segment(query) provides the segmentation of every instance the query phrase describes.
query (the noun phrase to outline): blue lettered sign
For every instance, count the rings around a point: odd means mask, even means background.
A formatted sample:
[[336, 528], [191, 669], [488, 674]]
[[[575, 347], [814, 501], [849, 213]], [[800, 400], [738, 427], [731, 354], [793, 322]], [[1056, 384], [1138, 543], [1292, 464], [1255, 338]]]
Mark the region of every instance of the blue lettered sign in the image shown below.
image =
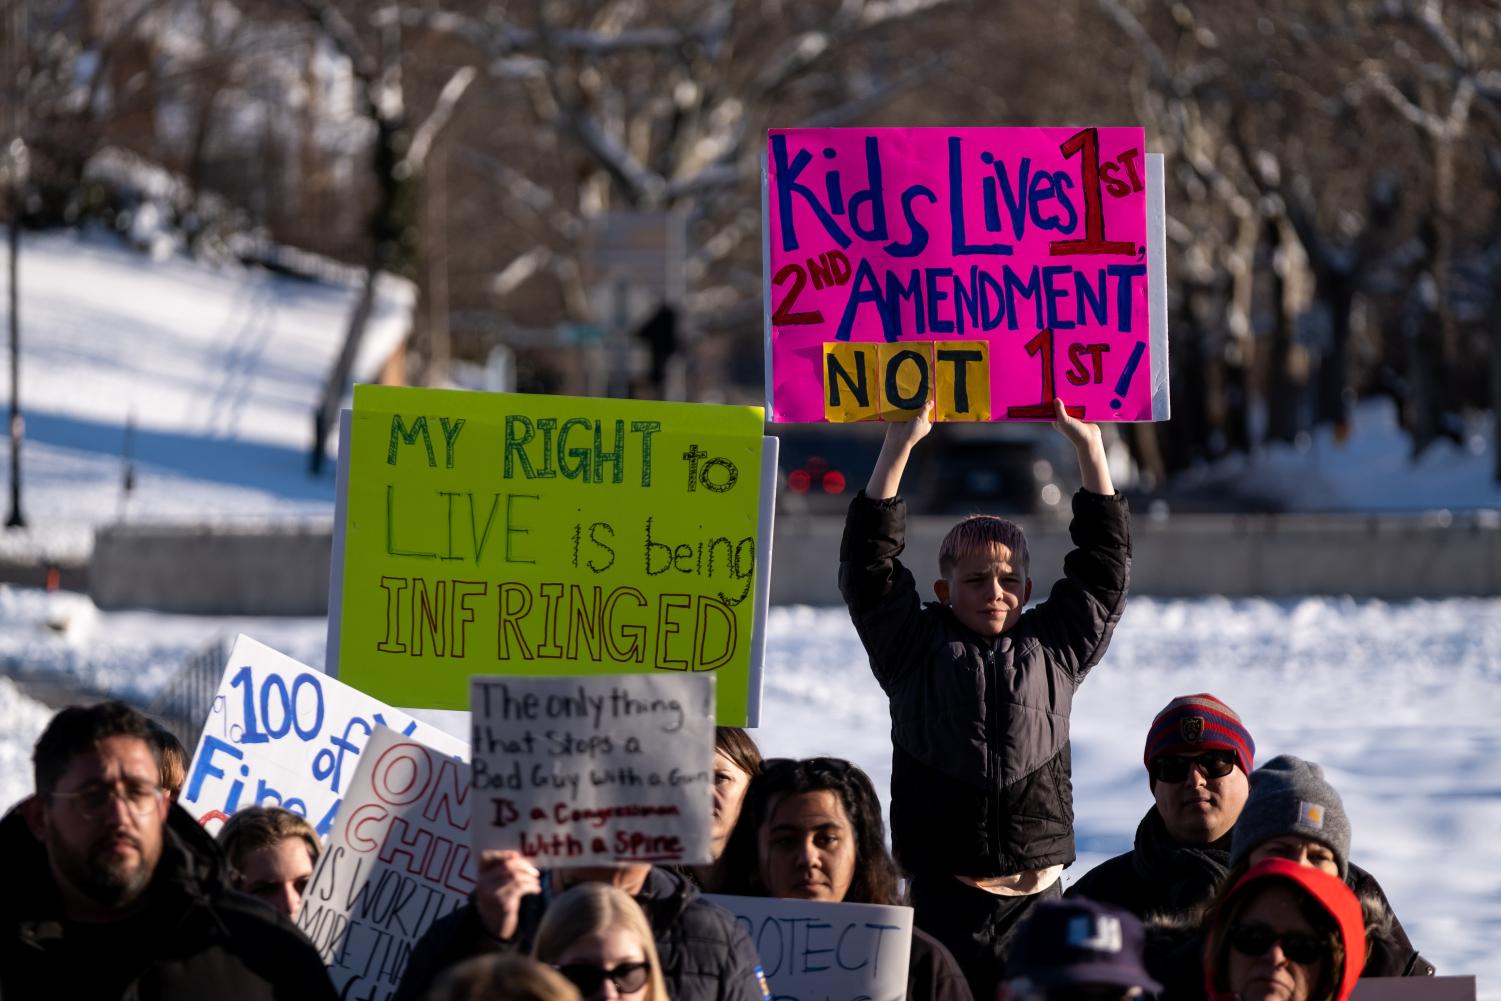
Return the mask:
[[280, 806], [309, 819], [321, 837], [326, 837], [368, 738], [376, 727], [384, 725], [445, 755], [468, 761], [468, 744], [242, 635], [236, 641], [189, 770], [179, 803], [205, 826], [215, 827], [241, 807], [255, 805]]

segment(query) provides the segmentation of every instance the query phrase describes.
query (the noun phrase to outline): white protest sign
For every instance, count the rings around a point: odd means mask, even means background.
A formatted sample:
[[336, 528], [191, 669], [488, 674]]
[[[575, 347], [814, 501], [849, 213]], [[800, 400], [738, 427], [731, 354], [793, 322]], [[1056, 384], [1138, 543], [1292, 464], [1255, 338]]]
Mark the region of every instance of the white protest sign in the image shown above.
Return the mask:
[[387, 725], [448, 755], [467, 760], [468, 746], [462, 741], [242, 635], [237, 638], [191, 763], [180, 802], [199, 822], [206, 825], [223, 820], [245, 805], [279, 805], [308, 818], [322, 837], [326, 837], [365, 743], [376, 726]]
[[1477, 994], [1476, 978], [1472, 976], [1442, 976], [1438, 977], [1399, 977], [1363, 978], [1358, 981], [1351, 997], [1352, 1001], [1475, 1001]]
[[386, 1001], [399, 985], [413, 947], [434, 921], [462, 906], [476, 882], [476, 866], [468, 844], [468, 766], [383, 726], [374, 729], [351, 777], [327, 845], [304, 895], [297, 922], [321, 953], [340, 997]]
[[734, 914], [755, 945], [774, 1001], [901, 1001], [906, 997], [913, 922], [911, 907], [717, 895], [705, 897]]
[[529, 678], [521, 677], [473, 677], [471, 681], [473, 787], [475, 791], [473, 843], [477, 849], [513, 849], [546, 865], [583, 865], [607, 862], [658, 862], [707, 863], [712, 860], [710, 844], [714, 729], [714, 678], [705, 674]]

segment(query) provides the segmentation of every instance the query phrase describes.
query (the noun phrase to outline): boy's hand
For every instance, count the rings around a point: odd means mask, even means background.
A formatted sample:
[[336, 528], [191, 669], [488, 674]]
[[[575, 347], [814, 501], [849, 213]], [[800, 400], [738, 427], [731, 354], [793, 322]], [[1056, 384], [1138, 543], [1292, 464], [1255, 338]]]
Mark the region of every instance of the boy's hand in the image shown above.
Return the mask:
[[886, 441], [896, 440], [908, 450], [931, 432], [933, 425], [931, 417], [935, 406], [934, 401], [930, 398], [924, 404], [922, 409], [907, 422], [887, 422], [885, 435]]
[[1055, 398], [1055, 429], [1073, 444], [1079, 463], [1083, 486], [1092, 492], [1108, 496], [1115, 493], [1105, 453], [1100, 429], [1097, 424], [1076, 419], [1068, 413], [1062, 400]]
[[866, 495], [874, 499], [888, 499], [897, 495], [902, 475], [912, 448], [932, 430], [933, 401], [931, 397], [924, 405], [921, 411], [908, 422], [888, 422], [883, 445], [866, 487]]
[[1097, 424], [1079, 420], [1068, 413], [1065, 405], [1061, 399], [1055, 399], [1055, 419], [1053, 423], [1054, 428], [1072, 443], [1077, 450], [1082, 452], [1092, 447], [1103, 447], [1101, 433]]

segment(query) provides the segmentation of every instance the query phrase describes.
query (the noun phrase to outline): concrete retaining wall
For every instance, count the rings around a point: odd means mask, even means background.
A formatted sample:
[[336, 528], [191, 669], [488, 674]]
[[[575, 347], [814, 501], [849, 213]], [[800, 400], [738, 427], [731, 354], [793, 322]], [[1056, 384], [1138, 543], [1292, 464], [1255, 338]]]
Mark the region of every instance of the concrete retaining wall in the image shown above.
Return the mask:
[[[1335, 516], [1176, 516], [1169, 520], [1135, 519], [1133, 594], [1170, 597], [1206, 595], [1283, 597], [1313, 594], [1339, 594], [1386, 599], [1501, 595], [1501, 522], [1461, 518], [1447, 525], [1425, 518]], [[128, 525], [100, 529], [88, 575], [92, 598], [102, 608], [136, 607], [195, 614], [325, 615], [331, 536], [328, 525], [292, 525], [259, 528]], [[841, 518], [781, 516], [775, 530], [771, 602], [838, 605], [837, 566]], [[1063, 526], [1028, 523], [1033, 575], [1044, 592], [1059, 571], [1069, 543]], [[910, 527], [907, 561], [924, 587], [937, 575], [937, 548], [952, 519], [915, 518]]]
[[[1138, 517], [1133, 522], [1133, 594], [1172, 597], [1207, 595], [1282, 597], [1316, 594], [1338, 594], [1385, 599], [1501, 595], [1501, 523], [1487, 519], [1461, 519], [1445, 525], [1420, 517], [1258, 516], [1178, 516], [1161, 520]], [[780, 519], [773, 552], [772, 602], [779, 603], [838, 604], [836, 573], [841, 523], [834, 519]], [[1070, 544], [1065, 526], [1026, 524], [1035, 586], [1045, 590], [1059, 573]], [[913, 518], [910, 527], [906, 560], [924, 589], [937, 575], [937, 550], [953, 519]]]
[[117, 525], [98, 529], [88, 575], [90, 596], [98, 606], [105, 609], [142, 608], [187, 614], [318, 615], [326, 614], [332, 530], [326, 522], [247, 526]]

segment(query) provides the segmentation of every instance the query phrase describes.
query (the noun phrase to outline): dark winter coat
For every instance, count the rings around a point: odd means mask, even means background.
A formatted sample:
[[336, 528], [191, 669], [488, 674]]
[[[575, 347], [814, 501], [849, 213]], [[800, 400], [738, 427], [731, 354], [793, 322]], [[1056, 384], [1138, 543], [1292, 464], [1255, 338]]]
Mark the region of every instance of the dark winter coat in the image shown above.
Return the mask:
[[[1154, 806], [1138, 825], [1134, 850], [1101, 863], [1068, 888], [1064, 896], [1090, 899], [1127, 909], [1142, 919], [1146, 932], [1145, 961], [1149, 972], [1164, 985], [1162, 1001], [1201, 1001], [1204, 996], [1202, 968], [1203, 936], [1201, 922], [1229, 872], [1229, 851], [1207, 846], [1182, 845], [1171, 838]], [[1351, 863], [1346, 881], [1361, 903], [1368, 930], [1368, 955], [1362, 976], [1432, 976], [1435, 968], [1416, 952], [1393, 913], [1377, 881], [1368, 873]]]
[[[1151, 808], [1138, 825], [1133, 850], [1099, 864], [1067, 889], [1065, 897], [1089, 899], [1123, 908], [1142, 920], [1146, 933], [1144, 960], [1149, 972], [1167, 988], [1163, 996], [1173, 997], [1172, 986], [1178, 984], [1191, 993], [1202, 991], [1199, 929], [1204, 915], [1229, 870], [1228, 835], [1221, 843], [1228, 847], [1181, 844], [1170, 835], [1156, 808]], [[1190, 972], [1178, 976], [1186, 966]]]
[[936, 939], [914, 926], [909, 959], [907, 1001], [975, 1001], [968, 983], [951, 953]]
[[1068, 719], [1074, 690], [1102, 656], [1124, 606], [1131, 562], [1126, 501], [1081, 490], [1074, 498], [1070, 531], [1075, 547], [1064, 560], [1064, 573], [1045, 602], [1024, 612], [1012, 630], [989, 640], [961, 625], [945, 604], [923, 603], [913, 575], [898, 559], [904, 548], [906, 508], [902, 499], [874, 500], [860, 492], [850, 505], [841, 550], [840, 587], [877, 679], [889, 698], [892, 726], [891, 832], [895, 856], [909, 872], [986, 878], [1071, 863], [1075, 857]]
[[1346, 881], [1361, 903], [1367, 927], [1368, 955], [1361, 977], [1433, 976], [1437, 970], [1413, 946], [1393, 911], [1382, 889], [1372, 875], [1350, 863]]
[[[757, 953], [747, 934], [728, 911], [700, 898], [698, 891], [679, 875], [653, 866], [636, 901], [641, 905], [652, 928], [666, 985], [672, 1001], [764, 1001]], [[529, 953], [548, 901], [542, 894], [523, 897], [516, 937], [498, 941], [483, 928], [473, 901], [435, 922], [415, 946], [393, 1001], [420, 1001], [441, 972], [469, 958], [490, 953]]]
[[1188, 922], [1195, 928], [1229, 870], [1228, 835], [1224, 840], [1225, 848], [1203, 845], [1184, 845], [1172, 838], [1156, 808], [1152, 807], [1138, 825], [1133, 850], [1110, 859], [1093, 868], [1066, 890], [1065, 897], [1089, 899], [1123, 908], [1144, 921]]
[[222, 855], [211, 837], [181, 807], [172, 807], [164, 833], [162, 855], [148, 890], [146, 910], [105, 926], [67, 922], [44, 846], [34, 838], [18, 806], [0, 822], [0, 857], [5, 857], [8, 871], [4, 892], [0, 894], [0, 995], [7, 1001], [84, 1001], [124, 999], [131, 1001], [273, 1001], [333, 1001], [337, 996], [317, 951], [292, 923], [263, 904], [230, 889]]

